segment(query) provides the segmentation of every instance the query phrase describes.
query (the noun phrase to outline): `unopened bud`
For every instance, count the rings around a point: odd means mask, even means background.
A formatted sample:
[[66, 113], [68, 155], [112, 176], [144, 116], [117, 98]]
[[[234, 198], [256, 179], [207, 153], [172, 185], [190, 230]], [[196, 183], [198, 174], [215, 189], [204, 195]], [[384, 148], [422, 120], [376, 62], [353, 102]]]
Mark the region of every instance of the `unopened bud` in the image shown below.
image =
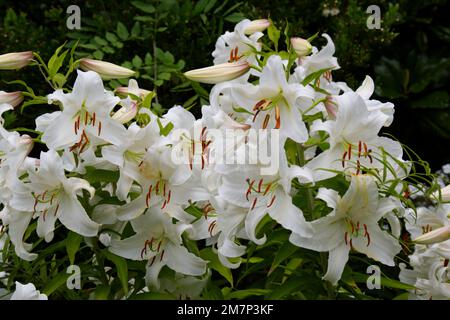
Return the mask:
[[25, 52], [16, 52], [0, 55], [0, 70], [12, 70], [19, 69], [26, 66], [30, 63], [33, 58], [33, 52], [31, 51], [27, 51]]
[[103, 61], [85, 58], [80, 59], [80, 68], [85, 71], [93, 71], [99, 74], [103, 80], [117, 79], [124, 78], [128, 78], [134, 75], [135, 72], [127, 68], [122, 67], [115, 64]]
[[256, 32], [262, 32], [267, 29], [270, 25], [270, 21], [267, 19], [257, 19], [259, 20], [254, 20], [249, 23], [246, 27], [244, 31], [244, 32], [246, 35], [250, 35]]
[[23, 94], [19, 91], [14, 92], [10, 92], [0, 91], [0, 104], [6, 103], [14, 107], [18, 106], [23, 100], [24, 99]]
[[193, 81], [211, 84], [214, 84], [226, 81], [232, 80], [246, 73], [250, 68], [250, 64], [246, 61], [239, 61], [235, 62], [218, 64], [213, 66], [189, 71], [183, 74], [188, 78]]
[[296, 53], [298, 57], [302, 57], [306, 56], [310, 54], [312, 50], [312, 46], [309, 41], [298, 37], [293, 37], [295, 38], [291, 38], [291, 42], [292, 46]]

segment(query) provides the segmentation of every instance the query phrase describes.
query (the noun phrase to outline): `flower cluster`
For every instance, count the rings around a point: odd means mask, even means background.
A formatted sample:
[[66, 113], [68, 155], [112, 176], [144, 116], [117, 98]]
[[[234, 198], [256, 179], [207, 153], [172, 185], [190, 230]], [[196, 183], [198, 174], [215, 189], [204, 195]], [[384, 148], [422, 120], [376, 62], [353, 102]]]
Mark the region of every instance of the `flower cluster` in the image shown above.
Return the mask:
[[[359, 253], [387, 266], [396, 266], [396, 256], [402, 251], [401, 239], [403, 219], [413, 238], [448, 224], [444, 205], [440, 214], [423, 208], [416, 217], [403, 200], [412, 163], [403, 160], [403, 149], [399, 142], [380, 134], [380, 130], [393, 122], [394, 105], [371, 99], [374, 89], [374, 81], [368, 75], [359, 88], [353, 90], [344, 83], [333, 81], [333, 72], [339, 68], [333, 42], [327, 34], [322, 34], [327, 43], [320, 49], [311, 45], [312, 39], [291, 38], [285, 51], [272, 51], [262, 45], [263, 33], [271, 25], [269, 20], [243, 21], [216, 41], [213, 66], [187, 72], [184, 76], [193, 81], [213, 84], [210, 95], [210, 105], [202, 106], [200, 119], [181, 106], [174, 106], [160, 117], [150, 108], [153, 92], [139, 88], [135, 79], [112, 92], [105, 89], [102, 80], [132, 76], [132, 71], [106, 63], [82, 58], [79, 64], [85, 71], [78, 70], [73, 89], [58, 88], [47, 96], [48, 103], [59, 107], [58, 111], [43, 114], [36, 119], [38, 138], [5, 129], [2, 115], [23, 101], [20, 94], [0, 94], [0, 183], [1, 221], [18, 257], [30, 261], [36, 259], [35, 244], [26, 242], [32, 223], [38, 237], [51, 243], [60, 225], [81, 236], [97, 240], [112, 253], [127, 259], [146, 262], [146, 283], [149, 290], [176, 290], [192, 297], [198, 296], [210, 275], [207, 259], [201, 257], [186, 242], [213, 248], [221, 264], [228, 268], [239, 268], [249, 243], [264, 245], [270, 230], [261, 228], [269, 221], [277, 222], [275, 226], [289, 231], [289, 241], [299, 247], [329, 253], [324, 279], [336, 285], [341, 278], [350, 254]], [[449, 241], [430, 246], [417, 244], [415, 252], [410, 258], [414, 271], [402, 268], [401, 279], [425, 291], [427, 297], [450, 298], [447, 271]], [[270, 144], [266, 159], [259, 154], [252, 158], [252, 151], [261, 148], [261, 140]], [[36, 139], [46, 147], [37, 158], [29, 156]], [[301, 189], [308, 205], [302, 208], [293, 200]], [[176, 272], [170, 282], [161, 272], [164, 267]], [[316, 202], [322, 202], [326, 212], [313, 209]], [[333, 179], [341, 182], [345, 189], [334, 188]], [[220, 161], [218, 154], [224, 154], [225, 161]]]

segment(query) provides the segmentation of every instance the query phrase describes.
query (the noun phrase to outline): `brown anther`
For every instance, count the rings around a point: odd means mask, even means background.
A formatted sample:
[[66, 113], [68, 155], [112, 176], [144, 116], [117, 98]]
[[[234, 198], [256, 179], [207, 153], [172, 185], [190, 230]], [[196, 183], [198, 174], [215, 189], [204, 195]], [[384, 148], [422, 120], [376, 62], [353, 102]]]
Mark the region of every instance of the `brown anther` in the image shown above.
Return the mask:
[[348, 232], [345, 232], [344, 236], [345, 244], [348, 245]]
[[91, 122], [94, 127], [96, 123], [96, 113], [94, 112], [92, 116]]
[[164, 200], [163, 204], [161, 208], [162, 211], [166, 206], [167, 204], [167, 200]]
[[263, 105], [267, 102], [265, 101], [267, 100], [263, 99], [261, 100], [257, 103], [256, 104], [253, 108], [253, 111], [256, 111], [261, 109], [262, 105]]
[[74, 132], [76, 136], [78, 133], [77, 122], [74, 122]]
[[345, 166], [345, 160], [347, 155], [347, 151], [345, 151], [343, 157], [342, 158], [342, 162], [341, 162], [343, 169]]
[[249, 186], [246, 192], [246, 198], [248, 202], [249, 200], [248, 196], [251, 194], [252, 187], [253, 189], [253, 185], [255, 181], [256, 180], [252, 180], [250, 183], [248, 178], [247, 181], [248, 183], [249, 181]]
[[167, 204], [169, 204], [171, 197], [171, 190], [169, 190], [167, 200]]
[[160, 263], [162, 261], [164, 256], [165, 251], [164, 249], [161, 253], [160, 258]]
[[352, 146], [350, 143], [348, 146], [348, 160], [351, 160], [352, 152]]
[[360, 166], [360, 162], [361, 161], [357, 160], [357, 168], [356, 175], [359, 175], [361, 167]]
[[84, 125], [86, 126], [88, 122], [89, 114], [86, 110], [85, 114]]
[[263, 179], [260, 179], [259, 183], [258, 184], [258, 193], [260, 193], [261, 192], [261, 188], [263, 183]]
[[157, 252], [159, 252], [161, 247], [162, 241], [163, 240], [160, 240], [157, 247]]
[[255, 208], [257, 201], [257, 197], [255, 197], [252, 204], [251, 210], [253, 210]]
[[258, 109], [255, 113], [252, 119], [252, 122], [255, 122], [257, 116], [260, 112], [261, 110]]
[[146, 205], [147, 209], [149, 207], [149, 203], [151, 198], [152, 187], [154, 186], [150, 185], [149, 189], [146, 195]]
[[366, 143], [363, 143], [364, 149], [364, 156], [365, 158], [368, 154], [368, 148]]
[[267, 185], [265, 190], [263, 194], [264, 196], [267, 195], [267, 194], [269, 191], [272, 185], [272, 182]]
[[56, 216], [60, 206], [60, 204], [58, 204], [55, 210], [54, 215], [55, 216]]
[[359, 141], [358, 146], [358, 159], [361, 155], [362, 147], [362, 143], [363, 142]]
[[103, 122], [99, 121], [98, 130], [98, 136], [100, 136], [102, 128], [102, 123]]
[[48, 210], [44, 210], [43, 212], [43, 216], [41, 217], [43, 217], [43, 221], [45, 222], [47, 211], [48, 213]]
[[153, 257], [149, 265], [151, 267], [153, 264], [156, 258], [156, 256], [153, 256]]
[[269, 204], [268, 203], [267, 208], [269, 208], [274, 204], [276, 197], [277, 196], [273, 195], [271, 200]]

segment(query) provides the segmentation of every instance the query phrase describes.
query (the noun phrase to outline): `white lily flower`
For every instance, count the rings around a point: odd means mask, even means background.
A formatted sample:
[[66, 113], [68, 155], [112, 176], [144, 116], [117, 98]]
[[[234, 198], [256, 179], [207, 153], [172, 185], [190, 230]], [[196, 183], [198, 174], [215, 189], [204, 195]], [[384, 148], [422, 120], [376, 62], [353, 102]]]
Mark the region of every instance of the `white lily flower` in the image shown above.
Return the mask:
[[[299, 143], [305, 142], [308, 138], [308, 133], [305, 125], [302, 119], [302, 111], [306, 109], [311, 105], [314, 98], [314, 90], [310, 87], [305, 87], [299, 84], [292, 84], [288, 83], [284, 69], [283, 62], [280, 57], [276, 55], [272, 55], [268, 60], [260, 76], [259, 85], [244, 84], [236, 83], [228, 84], [232, 89], [232, 94], [235, 104], [253, 114], [247, 122], [254, 128], [271, 129], [280, 129], [280, 135], [284, 138], [288, 137]], [[214, 107], [221, 92], [219, 90], [213, 91], [211, 97], [211, 102]]]
[[111, 118], [110, 113], [114, 107], [120, 100], [118, 97], [114, 97], [111, 92], [105, 92], [101, 78], [97, 73], [90, 71], [86, 72], [78, 71], [78, 75], [72, 92], [67, 94], [61, 90], [57, 90], [48, 96], [49, 102], [59, 101], [62, 104], [63, 110], [54, 112], [50, 114], [44, 114], [36, 119], [37, 129], [43, 132], [42, 141], [46, 143], [49, 148], [56, 150], [70, 148], [70, 151], [75, 151], [81, 153], [91, 146], [106, 142], [114, 144], [120, 144], [125, 133], [125, 128], [117, 121]]
[[325, 33], [321, 35], [327, 40], [327, 45], [320, 50], [320, 51], [315, 47], [312, 48], [312, 54], [302, 58], [299, 58], [297, 62], [297, 67], [294, 72], [296, 78], [298, 82], [302, 82], [307, 76], [317, 71], [322, 70], [335, 70], [340, 68], [336, 58], [333, 56], [335, 52], [335, 47], [332, 39]]
[[148, 260], [146, 277], [147, 283], [159, 289], [159, 282], [158, 277], [161, 269], [166, 265], [171, 269], [184, 275], [199, 276], [203, 275], [206, 271], [206, 262], [188, 251], [183, 245], [181, 235], [190, 229], [190, 225], [181, 222], [173, 223], [172, 218], [166, 215], [158, 207], [154, 207], [145, 214], [130, 222], [136, 234], [128, 238], [121, 240], [112, 239], [109, 250], [114, 253], [125, 258], [133, 260]]
[[139, 172], [139, 165], [143, 159], [148, 149], [159, 137], [159, 132], [155, 126], [156, 118], [155, 118], [144, 128], [139, 127], [136, 123], [132, 123], [128, 128], [126, 134], [120, 144], [106, 146], [102, 148], [102, 154], [104, 159], [110, 162], [118, 167], [120, 171], [120, 176], [117, 185], [117, 190], [116, 194], [120, 200], [126, 200], [134, 180], [138, 180], [140, 175]]
[[335, 190], [320, 188], [317, 198], [324, 200], [333, 211], [328, 215], [312, 222], [314, 234], [311, 238], [305, 238], [292, 232], [289, 240], [295, 245], [322, 252], [329, 251], [328, 268], [324, 278], [335, 285], [341, 277], [351, 249], [364, 254], [373, 259], [389, 266], [395, 266], [394, 257], [402, 249], [397, 240], [379, 227], [378, 221], [398, 206], [395, 202], [387, 198], [379, 198], [378, 189], [373, 177], [366, 175], [354, 175], [349, 188], [342, 199]]
[[434, 192], [433, 195], [436, 199], [439, 199], [439, 194], [440, 194], [442, 202], [450, 202], [450, 185], [447, 185], [439, 191]]
[[420, 244], [430, 244], [439, 243], [450, 239], [450, 225], [448, 225], [426, 233], [419, 237], [412, 240], [414, 242]]
[[87, 190], [92, 197], [96, 190], [90, 186], [88, 182], [82, 179], [73, 177], [66, 178], [61, 157], [54, 151], [51, 150], [46, 152], [41, 152], [40, 159], [40, 165], [36, 168], [31, 168], [27, 170], [28, 176], [27, 181], [16, 184], [12, 198], [9, 202], [9, 205], [16, 210], [30, 213], [31, 215], [38, 216], [37, 233], [39, 237], [44, 237], [47, 242], [52, 240], [56, 220], [58, 220], [70, 230], [87, 237], [92, 237], [97, 235], [99, 225], [91, 220], [76, 196], [83, 190]]
[[[329, 170], [343, 171], [357, 174], [362, 172], [364, 167], [376, 169], [380, 172], [386, 167], [382, 161], [387, 161], [397, 172], [397, 176], [403, 176], [407, 174], [408, 167], [405, 163], [405, 169], [400, 166], [397, 161], [402, 162], [402, 147], [398, 142], [385, 137], [379, 137], [378, 133], [386, 121], [387, 116], [380, 111], [374, 112], [369, 111], [362, 98], [357, 94], [353, 92], [347, 92], [340, 96], [335, 97], [334, 100], [338, 107], [335, 120], [329, 120], [325, 122], [316, 122], [312, 129], [314, 131], [324, 131], [329, 133], [329, 137], [330, 148], [320, 154], [307, 164], [306, 166], [314, 171], [314, 177], [315, 181], [326, 179], [334, 176], [337, 174]], [[383, 160], [383, 151], [387, 153], [385, 160]], [[393, 173], [389, 172], [386, 175], [390, 177]]]
[[39, 290], [36, 290], [34, 284], [30, 283], [24, 285], [17, 281], [14, 283], [16, 284], [16, 288], [10, 299], [11, 300], [48, 300], [47, 296], [45, 294], [41, 294]]
[[298, 178], [302, 183], [311, 181], [312, 177], [309, 171], [294, 165], [288, 166], [287, 160], [284, 152], [280, 152], [279, 170], [270, 175], [262, 175], [259, 166], [245, 166], [240, 170], [231, 171], [223, 176], [223, 181], [218, 190], [219, 196], [229, 202], [240, 207], [248, 208], [248, 213], [245, 224], [247, 234], [252, 241], [257, 244], [263, 244], [267, 238], [264, 236], [259, 239], [256, 236], [256, 227], [263, 217], [267, 214], [286, 229], [306, 237], [312, 236], [312, 228], [305, 220], [302, 211], [292, 203], [291, 193], [291, 182], [294, 178]]
[[[258, 40], [263, 36], [262, 32], [254, 30], [255, 23], [247, 19], [245, 19], [237, 24], [233, 32], [225, 32], [225, 34], [219, 37], [216, 43], [215, 48], [212, 54], [214, 58], [214, 64], [220, 64], [228, 62], [237, 61], [243, 58], [252, 64], [256, 64], [256, 58], [252, 53], [252, 47], [259, 51], [261, 48], [261, 44]], [[248, 37], [247, 34], [251, 31], [256, 31]]]

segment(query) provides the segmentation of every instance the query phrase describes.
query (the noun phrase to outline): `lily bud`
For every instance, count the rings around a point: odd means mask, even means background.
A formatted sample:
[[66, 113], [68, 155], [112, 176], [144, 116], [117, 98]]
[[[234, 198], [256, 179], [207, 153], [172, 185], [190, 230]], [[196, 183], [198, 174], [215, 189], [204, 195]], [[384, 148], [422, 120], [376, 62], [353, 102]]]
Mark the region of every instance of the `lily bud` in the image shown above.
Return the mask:
[[128, 87], [119, 87], [115, 89], [115, 92], [119, 94], [124, 95], [132, 94], [141, 98], [141, 99], [145, 99], [145, 97], [149, 94], [153, 92], [151, 91], [139, 88], [137, 81], [133, 79], [130, 79], [129, 82]]
[[190, 80], [203, 83], [214, 84], [234, 79], [246, 73], [250, 68], [250, 64], [246, 61], [236, 61], [238, 62], [224, 63], [204, 68], [192, 70], [183, 74]]
[[244, 31], [244, 32], [246, 35], [250, 35], [256, 32], [262, 32], [267, 29], [270, 25], [270, 21], [267, 19], [257, 19], [259, 20], [254, 20], [249, 23], [246, 27]]
[[[448, 185], [440, 190], [441, 198], [443, 202], [450, 202], [450, 185]], [[437, 198], [439, 198], [439, 192], [437, 191], [433, 193], [433, 197], [434, 196]]]
[[306, 56], [310, 54], [312, 50], [312, 45], [306, 40], [298, 37], [294, 37], [292, 38], [291, 39], [291, 43], [298, 57], [302, 57]]
[[131, 104], [127, 106], [124, 106], [117, 111], [112, 117], [114, 119], [118, 121], [123, 124], [128, 122], [133, 119], [136, 115], [138, 110], [136, 102], [131, 102]]
[[448, 225], [434, 230], [430, 232], [424, 234], [412, 241], [419, 244], [432, 244], [442, 242], [450, 239], [450, 225]]
[[82, 58], [80, 61], [80, 68], [85, 71], [93, 71], [99, 74], [103, 80], [117, 79], [124, 78], [128, 78], [134, 75], [135, 72], [127, 68], [122, 67], [115, 64], [103, 61], [90, 59], [86, 58]]
[[19, 69], [26, 66], [30, 63], [33, 58], [33, 52], [31, 51], [27, 51], [25, 52], [16, 52], [0, 55], [0, 70], [14, 70]]
[[6, 103], [7, 104], [12, 105], [10, 106], [15, 107], [17, 106], [22, 102], [24, 98], [21, 92], [19, 91], [14, 92], [10, 92], [0, 91], [0, 104]]

